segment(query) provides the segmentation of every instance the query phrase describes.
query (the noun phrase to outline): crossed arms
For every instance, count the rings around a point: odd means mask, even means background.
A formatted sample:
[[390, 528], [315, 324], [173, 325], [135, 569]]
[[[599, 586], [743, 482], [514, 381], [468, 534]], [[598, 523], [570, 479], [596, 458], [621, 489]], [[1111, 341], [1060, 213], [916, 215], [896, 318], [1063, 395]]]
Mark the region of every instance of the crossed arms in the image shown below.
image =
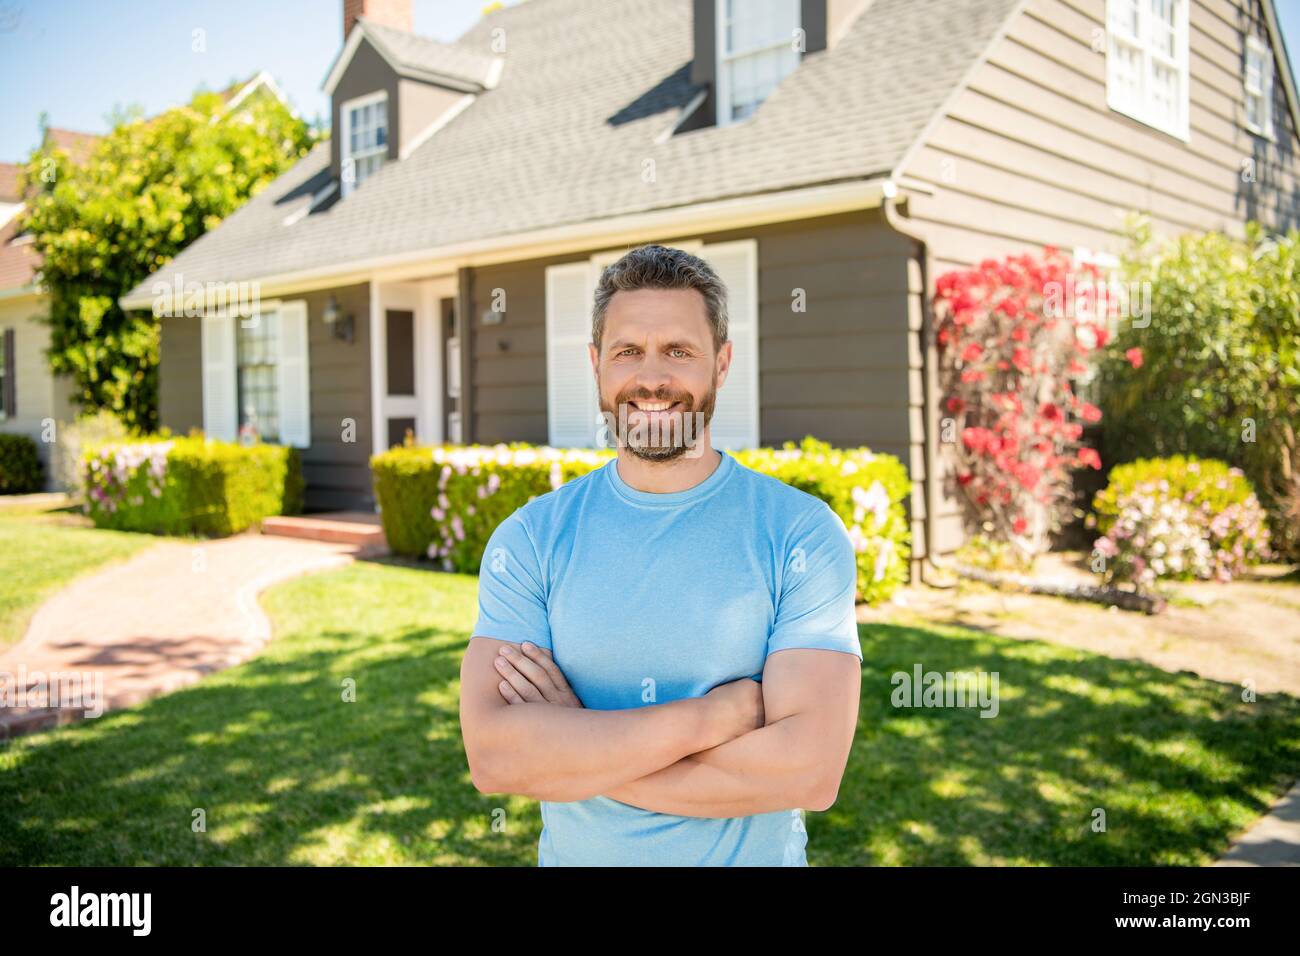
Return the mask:
[[825, 810], [834, 803], [852, 743], [860, 692], [860, 661], [841, 651], [793, 648], [769, 654], [760, 684], [747, 678], [721, 685], [702, 697], [613, 711], [585, 710], [546, 649], [476, 635], [462, 662], [460, 715], [464, 743], [474, 786], [482, 793], [512, 792], [541, 800], [567, 802], [603, 795], [647, 810], [696, 817], [734, 817], [795, 808]]

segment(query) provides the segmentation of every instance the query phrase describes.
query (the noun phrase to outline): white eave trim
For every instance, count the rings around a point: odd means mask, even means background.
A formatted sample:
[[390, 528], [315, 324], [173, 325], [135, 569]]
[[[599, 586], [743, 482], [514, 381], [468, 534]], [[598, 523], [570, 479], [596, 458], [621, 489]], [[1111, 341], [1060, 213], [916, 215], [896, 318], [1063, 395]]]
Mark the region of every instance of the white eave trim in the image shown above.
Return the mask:
[[[458, 243], [293, 272], [245, 278], [258, 283], [261, 296], [268, 297], [370, 281], [399, 281], [466, 268], [545, 257], [590, 249], [608, 248], [689, 233], [699, 234], [874, 208], [898, 194], [898, 185], [888, 177], [877, 177], [626, 214], [619, 216]], [[120, 297], [119, 305], [127, 310], [153, 308], [153, 294]]]

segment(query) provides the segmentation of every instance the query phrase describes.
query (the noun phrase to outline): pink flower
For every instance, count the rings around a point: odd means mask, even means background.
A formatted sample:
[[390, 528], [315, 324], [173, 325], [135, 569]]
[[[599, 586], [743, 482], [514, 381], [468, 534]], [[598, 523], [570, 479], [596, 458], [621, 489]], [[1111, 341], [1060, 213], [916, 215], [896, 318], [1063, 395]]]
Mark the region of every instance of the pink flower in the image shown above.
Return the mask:
[[1141, 367], [1143, 363], [1143, 353], [1141, 348], [1135, 347], [1129, 349], [1124, 353], [1132, 368], [1137, 369]]

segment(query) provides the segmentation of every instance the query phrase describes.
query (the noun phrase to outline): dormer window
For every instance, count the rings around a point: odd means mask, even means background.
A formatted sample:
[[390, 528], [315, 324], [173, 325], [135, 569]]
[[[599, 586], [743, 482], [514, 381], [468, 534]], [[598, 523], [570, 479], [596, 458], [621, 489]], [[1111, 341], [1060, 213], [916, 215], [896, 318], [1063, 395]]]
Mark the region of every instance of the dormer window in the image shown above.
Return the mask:
[[345, 197], [380, 168], [388, 154], [388, 115], [386, 90], [347, 101], [340, 106], [343, 126], [342, 145], [342, 188]]
[[795, 44], [796, 32], [800, 26], [800, 0], [716, 0], [717, 20], [717, 124], [721, 126], [744, 119], [753, 113], [782, 80], [798, 66], [800, 54]]

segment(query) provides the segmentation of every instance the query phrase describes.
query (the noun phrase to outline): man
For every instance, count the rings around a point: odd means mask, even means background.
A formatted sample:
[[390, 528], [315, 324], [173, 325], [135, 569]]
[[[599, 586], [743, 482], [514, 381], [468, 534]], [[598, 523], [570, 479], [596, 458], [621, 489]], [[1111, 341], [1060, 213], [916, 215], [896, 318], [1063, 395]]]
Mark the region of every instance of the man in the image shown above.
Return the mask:
[[856, 555], [844, 524], [826, 503], [711, 448], [708, 425], [730, 364], [725, 287], [707, 263], [683, 251], [650, 244], [633, 250], [605, 270], [596, 289], [590, 355], [604, 420], [617, 436], [617, 458], [514, 511], [489, 537], [480, 574], [478, 616], [462, 666], [461, 724], [471, 776], [479, 792], [525, 794], [542, 802], [538, 865], [807, 865], [801, 809], [826, 810], [835, 800], [856, 727], [862, 660], [855, 615]]

